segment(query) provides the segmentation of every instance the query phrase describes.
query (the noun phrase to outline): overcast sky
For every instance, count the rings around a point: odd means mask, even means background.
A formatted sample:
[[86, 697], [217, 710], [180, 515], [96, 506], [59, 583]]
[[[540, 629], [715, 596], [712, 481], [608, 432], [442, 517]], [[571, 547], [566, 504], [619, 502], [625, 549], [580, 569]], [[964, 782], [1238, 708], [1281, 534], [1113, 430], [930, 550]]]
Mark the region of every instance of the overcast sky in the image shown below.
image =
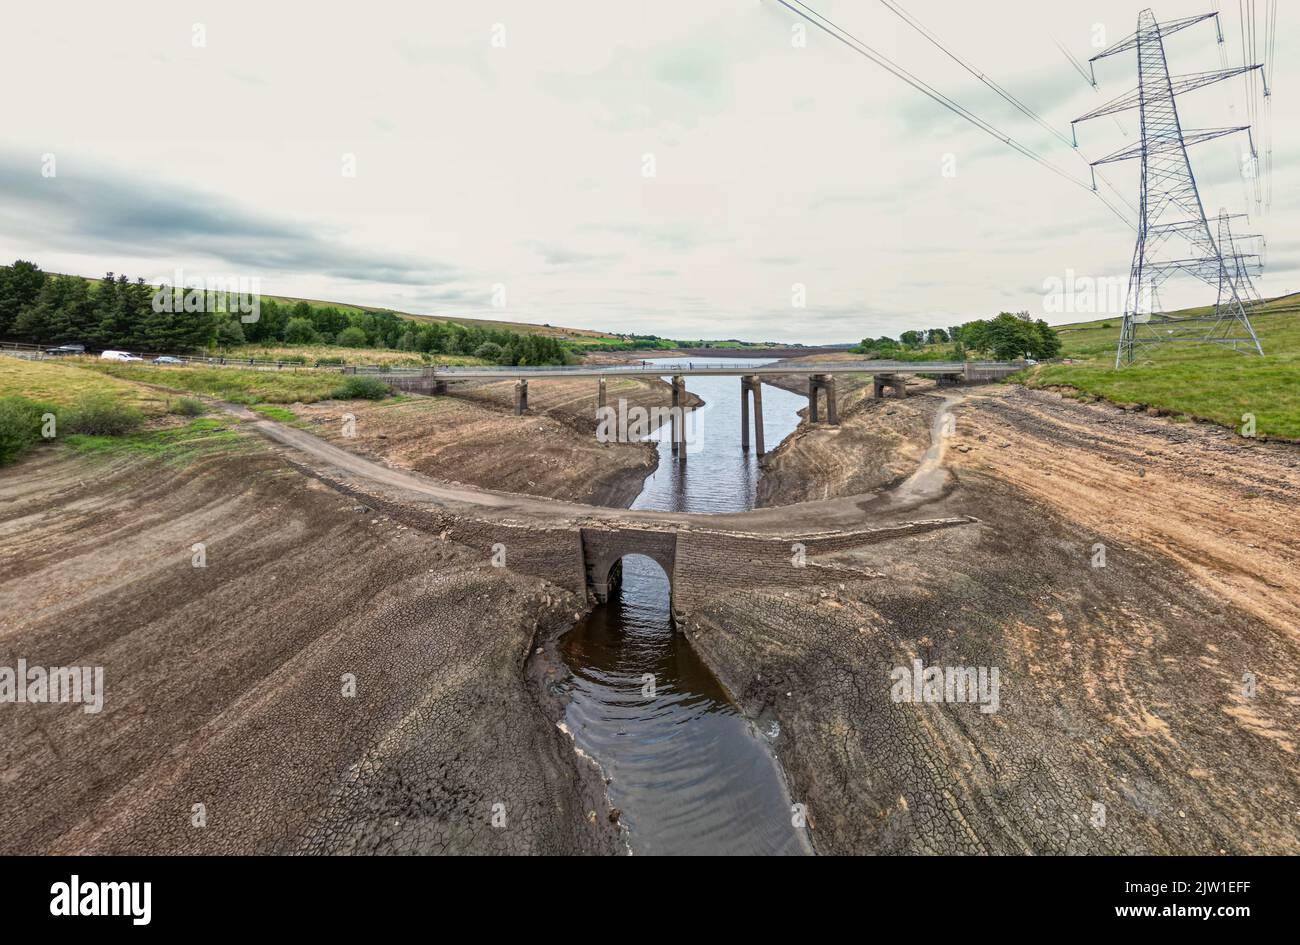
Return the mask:
[[[8, 5], [0, 50], [6, 104], [0, 148], [0, 254], [66, 273], [258, 277], [264, 292], [459, 315], [688, 337], [838, 342], [1024, 309], [1058, 324], [1088, 316], [1046, 311], [1045, 280], [1076, 276], [1126, 278], [1134, 234], [1093, 195], [1004, 146], [813, 28], [801, 48], [791, 26], [802, 21], [773, 0], [591, 0], [307, 4], [100, 1]], [[1099, 62], [1100, 92], [1088, 87], [1054, 41], [1086, 61], [1099, 25], [1111, 43], [1133, 32], [1139, 5], [1123, 2], [897, 0], [917, 20], [1068, 136], [1070, 120], [1135, 85], [1133, 53]], [[1087, 162], [1136, 141], [1137, 113], [1081, 124], [1078, 155], [991, 92], [875, 0], [808, 0], [812, 6], [1081, 181], [1088, 178]], [[1293, 92], [1295, 11], [1282, 4], [1274, 85], [1272, 208], [1253, 213], [1248, 229], [1268, 236], [1265, 295], [1300, 289], [1300, 194], [1295, 185], [1299, 98]], [[1233, 135], [1191, 150], [1207, 211], [1256, 209], [1238, 169], [1246, 138]], [[1244, 125], [1244, 89], [1236, 80], [1180, 97], [1184, 128]], [[1219, 68], [1214, 26], [1206, 22], [1166, 40], [1174, 74]], [[1214, 9], [1212, 0], [1168, 0], [1154, 9], [1162, 21]], [[1136, 206], [1137, 162], [1112, 166], [1106, 177]], [[1223, 16], [1230, 63], [1242, 60], [1236, 3]], [[1206, 301], [1194, 284], [1161, 296], [1166, 303]]]

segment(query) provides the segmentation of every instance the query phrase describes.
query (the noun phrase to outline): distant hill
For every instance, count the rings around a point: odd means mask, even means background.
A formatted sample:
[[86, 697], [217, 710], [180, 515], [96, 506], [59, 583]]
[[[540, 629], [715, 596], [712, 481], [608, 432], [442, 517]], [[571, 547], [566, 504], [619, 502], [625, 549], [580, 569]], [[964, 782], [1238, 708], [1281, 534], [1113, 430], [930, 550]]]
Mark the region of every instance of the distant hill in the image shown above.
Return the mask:
[[[408, 312], [380, 306], [370, 306], [344, 302], [261, 293], [260, 299], [292, 304], [306, 302], [312, 305], [336, 308], [342, 311], [373, 312], [387, 311], [404, 318], [444, 323], [453, 322], [465, 325], [479, 325], [486, 328], [502, 328], [525, 334], [534, 334], [576, 341], [608, 339], [617, 341], [619, 336], [606, 332], [587, 329], [568, 328], [457, 315], [432, 315]], [[100, 277], [47, 272], [47, 275], [73, 275], [91, 284], [92, 288], [99, 284]]]

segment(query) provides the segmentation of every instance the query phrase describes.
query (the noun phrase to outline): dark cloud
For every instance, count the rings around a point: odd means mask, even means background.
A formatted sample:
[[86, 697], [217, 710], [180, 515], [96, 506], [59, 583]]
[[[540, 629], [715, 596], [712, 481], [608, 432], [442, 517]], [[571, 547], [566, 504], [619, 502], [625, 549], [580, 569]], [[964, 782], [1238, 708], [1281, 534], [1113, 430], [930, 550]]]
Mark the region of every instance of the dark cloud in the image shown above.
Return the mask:
[[424, 286], [455, 282], [459, 275], [453, 267], [430, 260], [352, 249], [320, 234], [321, 225], [312, 221], [294, 221], [245, 209], [226, 197], [191, 188], [101, 169], [90, 171], [61, 162], [56, 178], [43, 178], [38, 161], [0, 154], [0, 204], [7, 208], [7, 230], [26, 233], [28, 240], [60, 246], [81, 253], [150, 256], [179, 260], [198, 257], [216, 258], [240, 270], [283, 270], [357, 281]]

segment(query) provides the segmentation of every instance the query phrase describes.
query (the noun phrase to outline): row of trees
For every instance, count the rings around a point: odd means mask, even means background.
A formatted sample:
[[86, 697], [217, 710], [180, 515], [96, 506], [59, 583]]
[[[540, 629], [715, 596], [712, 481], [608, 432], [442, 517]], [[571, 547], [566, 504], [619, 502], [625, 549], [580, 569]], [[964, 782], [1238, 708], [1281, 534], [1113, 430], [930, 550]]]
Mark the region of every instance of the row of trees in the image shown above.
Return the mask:
[[864, 353], [874, 353], [884, 358], [917, 356], [925, 346], [952, 345], [946, 353], [936, 351], [934, 355], [962, 359], [975, 352], [1001, 361], [1027, 356], [1037, 359], [1055, 358], [1061, 353], [1062, 345], [1057, 332], [1041, 319], [1032, 319], [1028, 312], [1013, 313], [1003, 312], [991, 319], [979, 319], [945, 329], [933, 328], [925, 331], [911, 330], [903, 332], [897, 339], [886, 336], [864, 339], [855, 350]]
[[558, 339], [500, 328], [407, 319], [388, 311], [361, 311], [302, 302], [291, 303], [261, 298], [257, 312], [240, 311], [217, 294], [159, 287], [111, 273], [94, 284], [75, 276], [47, 275], [31, 262], [21, 260], [0, 268], [0, 336], [42, 344], [80, 343], [93, 347], [159, 352], [195, 352], [253, 344], [328, 345], [393, 349], [418, 353], [478, 356], [496, 363], [538, 365], [567, 363], [571, 355]]

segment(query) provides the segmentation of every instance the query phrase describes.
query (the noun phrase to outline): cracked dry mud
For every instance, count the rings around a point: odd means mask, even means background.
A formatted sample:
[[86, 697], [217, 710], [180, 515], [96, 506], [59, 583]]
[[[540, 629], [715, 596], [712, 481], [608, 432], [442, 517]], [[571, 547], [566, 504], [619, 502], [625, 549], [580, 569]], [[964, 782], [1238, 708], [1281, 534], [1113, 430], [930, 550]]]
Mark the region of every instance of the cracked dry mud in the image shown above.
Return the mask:
[[[1300, 853], [1300, 641], [1300, 552], [1294, 532], [1300, 449], [1005, 386], [961, 390], [939, 487], [901, 504], [868, 496], [841, 502], [868, 527], [898, 515], [974, 521], [864, 545], [813, 561], [822, 584], [794, 590], [729, 579], [682, 624], [692, 643], [751, 714], [780, 722], [776, 749], [820, 852]], [[0, 657], [37, 663], [105, 665], [108, 704], [100, 717], [56, 705], [0, 712], [0, 844], [6, 852], [617, 852], [599, 781], [553, 724], [554, 710], [524, 662], [532, 648], [562, 632], [586, 603], [545, 581], [494, 568], [463, 546], [367, 507], [365, 494], [333, 489], [285, 461], [313, 461], [291, 444], [273, 450], [251, 434], [241, 454], [220, 454], [177, 468], [43, 451], [4, 473], [0, 488]], [[842, 428], [801, 430], [776, 459], [766, 489], [770, 504], [890, 489], [915, 470], [944, 401], [937, 393], [875, 403], [841, 379]], [[1002, 709], [891, 702], [889, 670], [919, 657], [928, 664], [999, 666]], [[190, 544], [208, 542], [208, 568], [190, 567]], [[782, 511], [770, 508], [752, 520], [779, 532]], [[356, 674], [357, 697], [341, 698], [341, 674]], [[193, 804], [206, 804], [208, 827], [191, 827]], [[1091, 567], [1095, 544], [1107, 546], [1106, 568]], [[491, 824], [496, 803], [505, 804], [506, 829]], [[1257, 677], [1257, 694], [1243, 695], [1243, 674]]]
[[[778, 751], [797, 799], [807, 802], [822, 852], [977, 853], [1295, 853], [1300, 851], [1300, 647], [1296, 618], [1300, 548], [1294, 532], [1300, 453], [1291, 445], [1250, 443], [1215, 427], [1179, 424], [1009, 386], [975, 389], [956, 410], [957, 427], [947, 452], [953, 481], [927, 514], [972, 515], [978, 523], [836, 555], [825, 561], [875, 569], [882, 577], [803, 592], [727, 591], [691, 616], [696, 646], [752, 713], [774, 714], [782, 724]], [[973, 705], [914, 705], [890, 701], [889, 670], [919, 657], [928, 665], [1000, 666], [1001, 711], [984, 715]], [[939, 397], [930, 394], [894, 405], [897, 410], [932, 412]], [[884, 400], [853, 414], [847, 424], [868, 424], [892, 402]], [[850, 431], [840, 442], [868, 450], [871, 437]], [[816, 445], [789, 450], [816, 468]], [[1106, 567], [1091, 567], [1096, 543], [1107, 545]], [[1256, 677], [1257, 694], [1245, 696], [1245, 674]]]
[[[46, 452], [5, 473], [0, 515], [1, 651], [7, 661], [24, 655], [32, 664], [105, 666], [106, 710], [93, 716], [67, 705], [32, 705], [0, 713], [0, 847], [6, 853], [404, 853], [600, 853], [613, 851], [613, 832], [587, 816], [601, 802], [592, 777], [575, 765], [571, 745], [540, 712], [522, 668], [535, 634], [583, 606], [561, 591], [493, 567], [457, 546], [409, 529], [298, 473], [250, 437], [248, 453], [205, 460], [180, 471], [135, 463], [102, 463]], [[207, 568], [192, 568], [190, 546], [207, 542]], [[345, 672], [356, 676], [355, 698], [341, 695]], [[194, 804], [206, 806], [207, 826], [192, 826]]]

